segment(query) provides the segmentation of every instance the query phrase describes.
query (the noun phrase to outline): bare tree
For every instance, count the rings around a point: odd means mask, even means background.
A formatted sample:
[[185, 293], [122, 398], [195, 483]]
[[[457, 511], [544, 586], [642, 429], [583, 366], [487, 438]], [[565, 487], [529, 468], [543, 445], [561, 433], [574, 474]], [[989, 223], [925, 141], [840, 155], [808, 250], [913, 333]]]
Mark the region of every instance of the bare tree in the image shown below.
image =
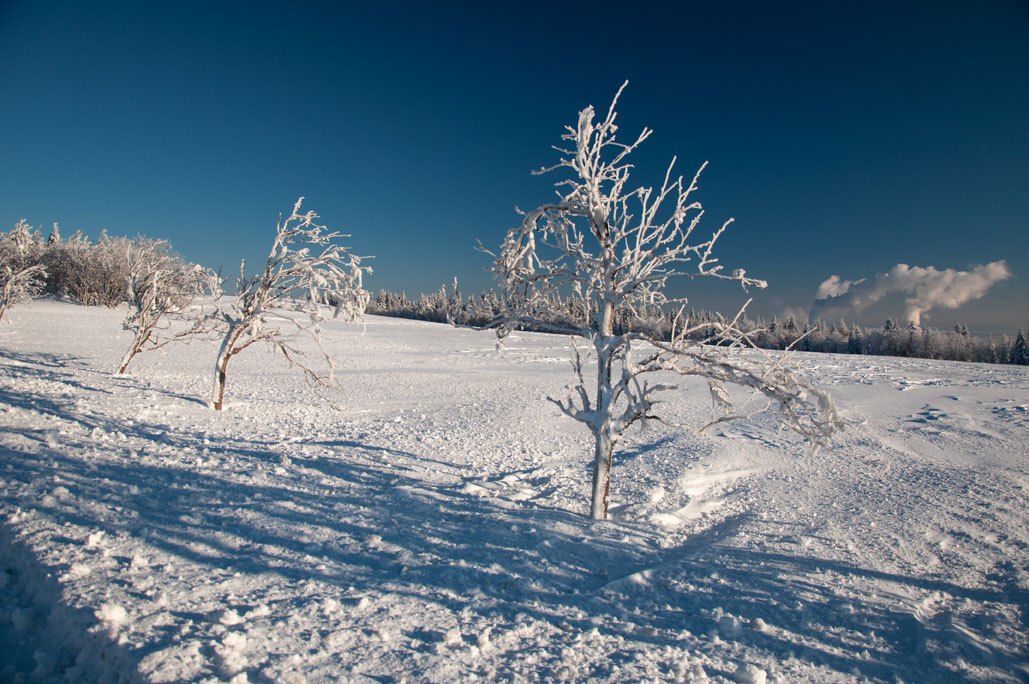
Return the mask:
[[[631, 145], [616, 141], [615, 109], [623, 84], [603, 121], [596, 121], [592, 106], [580, 112], [577, 126], [567, 128], [561, 162], [536, 174], [567, 169], [569, 177], [556, 182], [558, 199], [524, 214], [522, 225], [509, 231], [492, 268], [504, 295], [504, 310], [494, 323], [501, 339], [519, 325], [569, 335], [589, 343], [586, 359], [576, 346], [574, 362], [575, 379], [566, 398], [550, 399], [567, 415], [587, 425], [595, 439], [591, 518], [607, 518], [612, 454], [625, 429], [637, 422], [661, 418], [654, 412], [658, 394], [675, 387], [646, 379], [660, 370], [705, 379], [717, 414], [709, 424], [750, 416], [776, 406], [783, 424], [816, 443], [823, 443], [840, 423], [830, 396], [792, 375], [783, 356], [773, 357], [755, 348], [747, 334], [741, 332], [735, 319], [691, 326], [682, 315], [686, 301], [665, 295], [669, 279], [705, 277], [739, 282], [743, 287], [766, 287], [763, 281], [747, 276], [741, 268], [726, 274], [711, 253], [715, 243], [733, 219], [729, 219], [707, 239], [693, 237], [704, 210], [693, 198], [701, 168], [688, 185], [673, 175], [674, 157], [659, 189], [627, 186], [632, 165], [626, 159], [652, 132], [645, 128]], [[678, 307], [680, 315], [668, 336], [616, 324], [616, 317], [623, 320], [652, 307]], [[735, 405], [725, 385], [741, 385], [765, 400]], [[591, 356], [596, 362], [596, 380], [586, 380], [586, 361]], [[699, 328], [709, 333], [697, 341]]]
[[38, 236], [33, 236], [31, 226], [22, 218], [8, 234], [0, 237], [0, 321], [11, 306], [38, 296], [45, 285], [46, 270], [40, 262], [40, 248]]
[[184, 261], [172, 251], [169, 242], [139, 237], [126, 248], [128, 313], [122, 327], [133, 333], [133, 340], [122, 359], [116, 373], [123, 374], [136, 354], [161, 348], [173, 342], [187, 342], [194, 337], [212, 330], [214, 321], [198, 304], [198, 298], [204, 294], [218, 295], [220, 288], [219, 278], [215, 272]]
[[[218, 315], [228, 327], [216, 360], [213, 408], [222, 410], [228, 361], [255, 342], [264, 341], [280, 352], [287, 363], [300, 370], [312, 387], [324, 386], [331, 382], [332, 358], [321, 348], [319, 323], [323, 320], [322, 308], [328, 306], [347, 323], [359, 322], [369, 301], [369, 293], [362, 288], [362, 275], [372, 269], [360, 265], [362, 258], [333, 243], [336, 239], [348, 237], [337, 232], [326, 232], [326, 227], [313, 222], [318, 216], [312, 211], [300, 214], [302, 196], [284, 221], [280, 215], [275, 239], [263, 272], [250, 278], [245, 275], [245, 261], [241, 265], [237, 295], [230, 306], [221, 308]], [[329, 367], [328, 376], [318, 373], [306, 360], [303, 352], [294, 343], [299, 335], [307, 335], [317, 343]], [[267, 325], [266, 317], [274, 309], [277, 317], [284, 317], [292, 324], [291, 333]]]

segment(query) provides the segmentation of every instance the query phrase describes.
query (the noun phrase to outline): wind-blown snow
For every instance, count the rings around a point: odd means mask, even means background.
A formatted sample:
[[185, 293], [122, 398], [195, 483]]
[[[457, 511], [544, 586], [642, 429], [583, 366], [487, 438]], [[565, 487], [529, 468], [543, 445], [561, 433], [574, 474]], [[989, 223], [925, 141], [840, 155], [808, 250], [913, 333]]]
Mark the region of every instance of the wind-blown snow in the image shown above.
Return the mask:
[[[450, 681], [1020, 682], [1029, 678], [1029, 376], [1024, 368], [894, 358], [799, 355], [817, 383], [832, 390], [849, 425], [832, 449], [814, 454], [774, 427], [772, 416], [699, 437], [656, 426], [630, 433], [615, 457], [611, 522], [588, 522], [590, 435], [543, 399], [569, 381], [567, 342], [554, 336], [514, 333], [499, 356], [490, 333], [369, 316], [366, 333], [329, 322], [322, 342], [337, 356], [345, 393], [338, 413], [311, 398], [301, 379], [263, 348], [238, 357], [225, 412], [207, 408], [214, 343], [197, 343], [139, 357], [128, 377], [111, 375], [127, 341], [119, 312], [39, 300], [16, 310], [0, 338], [0, 680], [81, 681], [431, 682]], [[672, 398], [667, 417], [688, 420], [710, 409], [705, 386]]]

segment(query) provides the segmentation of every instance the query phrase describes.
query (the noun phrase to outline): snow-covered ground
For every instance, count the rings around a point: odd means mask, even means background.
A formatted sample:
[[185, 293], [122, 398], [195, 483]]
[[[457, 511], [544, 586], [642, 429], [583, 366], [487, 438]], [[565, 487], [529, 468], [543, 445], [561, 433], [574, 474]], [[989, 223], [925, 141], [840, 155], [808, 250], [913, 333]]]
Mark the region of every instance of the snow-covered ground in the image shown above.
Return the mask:
[[[370, 316], [366, 330], [327, 325], [327, 344], [342, 362], [340, 411], [330, 410], [266, 349], [253, 347], [230, 363], [226, 412], [208, 409], [216, 343], [196, 343], [138, 357], [125, 378], [111, 375], [129, 339], [119, 326], [123, 312], [40, 301], [14, 309], [0, 336], [0, 681], [458, 682], [462, 681], [1029, 682], [1029, 374], [1025, 368], [886, 358], [797, 354], [815, 380], [833, 391], [848, 425], [832, 449], [813, 455], [766, 418], [698, 437], [655, 425], [631, 433], [616, 455], [613, 485], [614, 519], [600, 524], [586, 520], [591, 448], [587, 432], [544, 399], [561, 393], [570, 373], [566, 339], [517, 333], [499, 356], [490, 333]], [[705, 389], [687, 385], [664, 408], [676, 420], [700, 420], [710, 408]]]

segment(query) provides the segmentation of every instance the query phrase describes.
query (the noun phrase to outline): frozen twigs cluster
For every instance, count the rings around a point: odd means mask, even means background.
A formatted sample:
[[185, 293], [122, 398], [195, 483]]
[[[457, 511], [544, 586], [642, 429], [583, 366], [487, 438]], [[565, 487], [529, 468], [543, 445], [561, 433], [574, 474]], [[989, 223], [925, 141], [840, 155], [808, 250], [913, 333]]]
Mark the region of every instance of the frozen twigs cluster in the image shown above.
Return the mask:
[[[558, 199], [523, 214], [522, 224], [510, 231], [494, 261], [493, 271], [503, 293], [503, 311], [493, 323], [501, 339], [520, 325], [585, 339], [591, 348], [586, 356], [596, 363], [596, 383], [587, 379], [584, 357], [577, 348], [574, 362], [575, 380], [566, 399], [552, 399], [566, 414], [588, 425], [595, 439], [594, 470], [591, 516], [598, 520], [607, 517], [612, 452], [623, 431], [635, 422], [655, 418], [656, 396], [672, 386], [647, 381], [648, 374], [664, 371], [707, 379], [718, 411], [714, 422], [753, 415], [751, 404], [736, 408], [724, 387], [728, 384], [748, 386], [779, 408], [784, 423], [816, 443], [824, 443], [839, 422], [829, 396], [803, 383], [790, 372], [784, 359], [760, 358], [742, 349], [754, 347], [732, 321], [716, 325], [705, 342], [690, 341], [688, 325], [666, 337], [615, 323], [640, 317], [648, 309], [685, 305], [685, 301], [665, 294], [670, 279], [707, 277], [738, 282], [742, 286], [764, 288], [767, 284], [737, 269], [727, 274], [712, 253], [715, 243], [732, 221], [728, 219], [708, 237], [697, 230], [704, 209], [693, 197], [703, 164], [689, 183], [673, 174], [674, 158], [660, 187], [629, 187], [629, 156], [652, 132], [645, 128], [631, 144], [618, 142], [615, 109], [623, 83], [603, 120], [597, 121], [592, 106], [581, 111], [576, 127], [567, 127], [559, 163], [536, 173], [567, 171], [568, 177], [556, 183]], [[575, 306], [554, 306], [571, 299]]]
[[[281, 353], [288, 364], [300, 370], [312, 388], [327, 387], [332, 383], [332, 358], [322, 349], [328, 374], [318, 372], [293, 342], [300, 335], [309, 335], [321, 348], [319, 323], [324, 320], [323, 308], [331, 308], [335, 317], [340, 317], [347, 323], [360, 322], [369, 300], [369, 294], [362, 286], [362, 275], [371, 269], [361, 265], [362, 259], [335, 243], [336, 239], [348, 237], [316, 223], [317, 216], [312, 210], [301, 214], [301, 197], [287, 218], [280, 217], [274, 242], [263, 272], [248, 278], [242, 262], [238, 282], [238, 294], [229, 305], [219, 307], [218, 317], [227, 329], [217, 357], [212, 405], [217, 411], [222, 409], [228, 360], [255, 342], [264, 341]], [[287, 331], [267, 324], [267, 315], [273, 311], [291, 324]]]
[[[702, 377], [709, 386], [715, 417], [698, 430], [704, 430], [719, 423], [748, 418], [777, 408], [780, 425], [800, 435], [816, 447], [828, 445], [832, 432], [843, 426], [831, 395], [797, 376], [791, 367], [793, 350], [774, 354], [754, 346], [748, 335], [741, 333], [735, 321], [717, 324], [707, 339], [702, 341], [690, 340], [688, 327], [680, 334], [673, 333], [671, 344], [656, 340], [652, 343], [669, 369], [683, 377]], [[752, 390], [742, 403], [736, 403], [729, 397], [729, 385]]]
[[123, 357], [116, 372], [122, 375], [136, 354], [161, 348], [172, 342], [187, 342], [195, 337], [212, 331], [216, 320], [199, 305], [198, 298], [203, 295], [217, 296], [220, 292], [220, 284], [217, 272], [187, 263], [172, 252], [170, 244], [164, 240], [153, 240], [140, 237], [126, 246], [128, 313], [123, 323], [123, 328], [133, 333], [133, 340]]

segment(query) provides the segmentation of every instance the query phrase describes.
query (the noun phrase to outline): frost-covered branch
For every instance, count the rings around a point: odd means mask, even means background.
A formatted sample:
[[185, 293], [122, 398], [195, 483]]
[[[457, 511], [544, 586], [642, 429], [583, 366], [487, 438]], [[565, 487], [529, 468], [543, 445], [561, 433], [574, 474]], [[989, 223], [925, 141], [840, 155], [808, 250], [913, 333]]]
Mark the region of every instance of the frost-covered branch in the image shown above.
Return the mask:
[[[301, 197], [287, 218], [280, 217], [275, 238], [263, 272], [247, 278], [243, 262], [237, 283], [238, 294], [230, 304], [219, 309], [218, 315], [227, 330], [216, 360], [213, 408], [222, 410], [227, 366], [231, 358], [255, 342], [264, 342], [280, 353], [288, 364], [301, 371], [306, 381], [315, 389], [331, 386], [333, 361], [321, 346], [319, 324], [324, 320], [323, 309], [331, 308], [334, 317], [340, 317], [347, 323], [360, 322], [369, 300], [369, 295], [362, 285], [362, 275], [372, 270], [361, 264], [362, 259], [334, 242], [347, 236], [315, 223], [317, 216], [312, 210], [301, 214]], [[327, 374], [316, 371], [296, 342], [302, 335], [315, 342], [330, 370]], [[290, 332], [267, 324], [267, 315], [274, 310], [277, 317], [285, 318], [290, 323]]]

